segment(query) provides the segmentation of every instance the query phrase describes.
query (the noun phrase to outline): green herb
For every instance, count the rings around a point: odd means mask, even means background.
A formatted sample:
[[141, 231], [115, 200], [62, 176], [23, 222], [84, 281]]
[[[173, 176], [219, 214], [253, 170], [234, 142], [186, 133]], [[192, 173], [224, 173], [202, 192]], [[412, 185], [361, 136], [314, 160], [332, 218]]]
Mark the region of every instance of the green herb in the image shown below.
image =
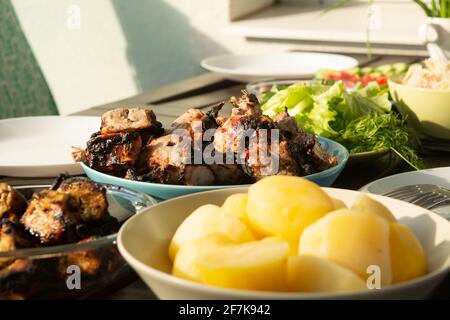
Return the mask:
[[388, 98], [387, 88], [382, 88], [375, 82], [370, 82], [366, 87], [356, 86], [350, 91], [345, 91], [342, 81], [337, 81], [331, 87], [327, 86], [303, 83], [296, 83], [283, 90], [279, 90], [261, 105], [264, 113], [272, 118], [286, 109], [290, 115], [296, 119], [297, 123], [307, 131], [317, 135], [330, 138], [342, 143], [352, 153], [386, 149], [390, 149], [414, 168], [417, 169], [421, 167], [421, 162], [415, 151], [418, 146], [418, 141], [414, 134], [405, 124], [404, 120], [391, 111], [391, 103]]
[[408, 163], [412, 167], [417, 170], [423, 168], [423, 164], [421, 160], [417, 155], [416, 150], [419, 145], [419, 141], [413, 131], [407, 127], [404, 120], [394, 113], [388, 113], [384, 114], [374, 114], [361, 117], [350, 121], [345, 128], [335, 140], [348, 147], [350, 153], [390, 149], [398, 156]]

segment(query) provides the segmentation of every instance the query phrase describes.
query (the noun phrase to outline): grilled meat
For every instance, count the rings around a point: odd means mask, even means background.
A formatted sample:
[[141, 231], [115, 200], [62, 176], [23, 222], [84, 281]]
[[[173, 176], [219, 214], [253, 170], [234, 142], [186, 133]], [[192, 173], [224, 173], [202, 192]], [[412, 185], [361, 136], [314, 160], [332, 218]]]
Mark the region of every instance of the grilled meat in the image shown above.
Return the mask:
[[57, 190], [67, 194], [74, 198], [77, 203], [76, 203], [81, 220], [88, 223], [96, 223], [102, 220], [108, 215], [108, 210], [107, 212], [108, 205], [105, 188], [89, 179], [82, 177], [76, 177], [63, 180], [57, 189]]
[[143, 146], [154, 137], [161, 135], [164, 131], [160, 122], [157, 121], [153, 111], [139, 108], [132, 108], [130, 109], [120, 108], [109, 111], [102, 115], [102, 122], [100, 131], [93, 134], [87, 143], [87, 149], [74, 148], [72, 155], [75, 161], [81, 161], [93, 168], [97, 170], [121, 176], [123, 176], [128, 169], [133, 167], [136, 163], [140, 152]]
[[[55, 181], [50, 190], [44, 190], [34, 194], [27, 209], [20, 219], [14, 214], [0, 220], [0, 252], [10, 251], [47, 245], [76, 242], [85, 243], [93, 240], [97, 237], [108, 235], [117, 232], [120, 225], [117, 219], [107, 212], [108, 205], [104, 188], [86, 178], [61, 175]], [[102, 273], [111, 273], [116, 271], [122, 262], [116, 247], [112, 246], [67, 253], [61, 256], [35, 259], [18, 259], [10, 257], [0, 257], [0, 299], [23, 299], [50, 295], [54, 293], [67, 290], [65, 283], [67, 275], [67, 267], [74, 264], [79, 266], [83, 276], [93, 281]]]
[[32, 260], [22, 259], [16, 259], [5, 267], [0, 269], [0, 300], [6, 299], [11, 300], [22, 300], [29, 296], [35, 292], [39, 283], [32, 280], [35, 278], [37, 271], [36, 264]]
[[203, 134], [205, 130], [216, 128], [217, 126], [213, 115], [205, 113], [197, 109], [190, 109], [172, 123], [171, 127], [166, 131], [166, 135], [156, 138], [149, 142], [142, 153], [141, 171], [147, 179], [154, 182], [170, 184], [185, 184], [194, 185], [199, 183], [214, 184], [214, 176], [210, 169], [205, 166], [193, 164], [194, 155], [196, 152], [201, 154], [203, 149]]
[[[219, 103], [212, 107], [211, 110], [205, 113], [196, 109], [191, 109], [175, 120], [167, 131], [165, 135], [150, 141], [143, 152], [141, 158], [144, 162], [144, 168], [138, 178], [159, 183], [175, 184], [196, 185], [228, 184], [234, 182], [243, 177], [242, 171], [237, 165], [233, 164], [226, 167], [208, 164], [204, 163], [203, 152], [209, 141], [213, 136], [214, 130], [209, 134], [209, 138], [205, 137], [207, 130], [213, 130], [217, 129], [219, 125], [217, 121], [218, 114], [224, 103]], [[136, 177], [135, 172], [131, 171], [126, 175], [131, 178]], [[231, 175], [232, 171], [235, 175]]]
[[28, 207], [22, 217], [21, 222], [24, 226], [26, 230], [39, 239], [42, 244], [55, 244], [63, 242], [73, 242], [75, 239], [75, 225], [80, 222], [80, 215], [78, 211], [78, 204], [75, 198], [63, 192], [51, 190], [43, 190], [34, 194]]
[[120, 225], [119, 221], [114, 217], [108, 215], [98, 222], [95, 223], [97, 224], [81, 223], [76, 225], [76, 234], [79, 239], [83, 239], [95, 236], [104, 236], [116, 233], [119, 229]]
[[[7, 258], [0, 258], [0, 299], [23, 299], [30, 290], [32, 286], [30, 284], [31, 278], [35, 270], [35, 266], [31, 260]], [[19, 223], [15, 222], [5, 218], [0, 221], [0, 252], [4, 252], [26, 248], [30, 248], [36, 246], [32, 238]]]
[[25, 210], [27, 205], [25, 198], [18, 192], [9, 185], [5, 183], [0, 183], [0, 218], [7, 217], [13, 215], [20, 217]]
[[[207, 113], [197, 109], [190, 109], [175, 120], [162, 136], [153, 135], [148, 142], [132, 143], [124, 149], [136, 151], [131, 157], [111, 156], [114, 143], [97, 143], [96, 139], [105, 139], [105, 135], [137, 132], [156, 121], [153, 113], [148, 114], [141, 110], [131, 116], [131, 110], [119, 109], [111, 111], [103, 116], [101, 133], [93, 135], [85, 152], [88, 165], [96, 169], [134, 180], [171, 184], [201, 185], [248, 183], [269, 175], [286, 175], [301, 176], [326, 169], [336, 164], [336, 159], [326, 153], [313, 135], [305, 132], [287, 112], [282, 113], [273, 119], [263, 114], [256, 96], [244, 92], [240, 98], [231, 97], [230, 102], [233, 106], [231, 115], [227, 120], [218, 115], [224, 103], [215, 104]], [[212, 159], [205, 159], [205, 155], [209, 155]], [[119, 153], [123, 155], [122, 148]]]
[[[59, 273], [64, 278], [67, 274], [67, 267], [71, 265], [75, 265], [79, 267], [84, 276], [96, 276], [103, 272], [111, 272], [119, 260], [120, 255], [115, 247], [109, 247], [107, 248], [94, 249], [77, 251], [72, 253], [69, 253], [59, 260], [58, 269]], [[86, 243], [95, 240], [97, 237], [91, 236], [80, 241], [77, 243]]]
[[0, 252], [4, 252], [24, 248], [34, 247], [33, 239], [27, 234], [22, 225], [17, 222], [13, 222], [8, 219], [2, 219], [0, 222]]
[[104, 135], [134, 131], [151, 130], [158, 131], [162, 127], [161, 123], [156, 120], [156, 117], [152, 110], [147, 109], [135, 108], [125, 109], [127, 108], [118, 108], [104, 113], [101, 118], [101, 134]]
[[300, 166], [301, 171], [301, 175], [306, 175], [325, 170], [336, 165], [337, 161], [336, 157], [332, 156], [325, 151], [313, 134], [308, 133], [298, 126], [294, 118], [289, 115], [286, 110], [276, 116], [277, 126], [278, 126], [289, 143], [289, 148], [294, 155], [297, 162]]
[[[302, 176], [328, 168], [336, 164], [336, 158], [329, 156], [323, 149], [313, 135], [307, 133], [297, 125], [296, 121], [285, 112], [281, 113], [273, 120], [263, 114], [255, 96], [243, 91], [243, 96], [238, 99], [233, 97], [230, 101], [234, 106], [231, 117], [227, 119], [216, 132], [214, 136], [214, 146], [217, 151], [223, 153], [235, 153], [239, 162], [244, 164], [246, 173], [256, 180], [268, 175], [285, 175]], [[273, 141], [274, 129], [278, 135], [278, 143]]]
[[87, 143], [87, 147], [82, 158], [85, 163], [96, 170], [120, 174], [136, 164], [142, 145], [142, 139], [139, 133], [135, 132], [126, 132], [103, 135], [98, 132], [91, 136], [90, 140]]
[[[4, 252], [26, 248], [34, 247], [35, 245], [32, 238], [29, 234], [27, 234], [22, 225], [9, 219], [2, 219], [0, 222], [0, 252]], [[0, 258], [0, 269], [1, 269], [12, 263], [14, 260], [7, 258]]]
[[222, 185], [235, 185], [248, 183], [252, 182], [251, 178], [244, 172], [244, 167], [237, 164], [229, 164], [223, 163], [225, 164], [213, 164], [208, 166], [212, 171], [215, 177], [215, 183]]
[[246, 169], [246, 173], [255, 179], [259, 179], [265, 176], [277, 174], [290, 175], [299, 175], [300, 171], [292, 153], [288, 147], [288, 143], [283, 135], [279, 134], [279, 143], [272, 143], [274, 130], [280, 131], [277, 125], [270, 117], [263, 115], [256, 97], [244, 91], [243, 96], [238, 99], [234, 97], [230, 100], [234, 107], [232, 111], [232, 114], [216, 132], [214, 136], [214, 144], [216, 151], [223, 153], [235, 153], [238, 161], [243, 164]]

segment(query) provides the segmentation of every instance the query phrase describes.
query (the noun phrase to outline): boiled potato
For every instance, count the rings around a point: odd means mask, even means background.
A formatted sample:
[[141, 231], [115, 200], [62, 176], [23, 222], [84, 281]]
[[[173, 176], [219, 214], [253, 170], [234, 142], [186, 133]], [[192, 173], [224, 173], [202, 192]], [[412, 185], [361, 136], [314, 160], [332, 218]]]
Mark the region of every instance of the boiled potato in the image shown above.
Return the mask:
[[297, 251], [299, 238], [305, 228], [316, 221], [334, 208], [333, 201], [318, 185], [303, 178], [288, 176], [271, 176], [263, 179], [254, 184], [249, 188], [247, 208], [247, 212], [250, 225], [261, 234], [269, 236], [278, 236], [287, 240], [291, 247], [291, 253], [295, 254]]
[[343, 209], [343, 208], [347, 208], [346, 204], [341, 200], [340, 199], [332, 198], [331, 199], [333, 203], [334, 210]]
[[403, 282], [425, 274], [427, 269], [426, 257], [421, 244], [410, 229], [405, 225], [397, 223], [390, 223], [390, 247], [392, 270], [393, 283]]
[[301, 237], [299, 247], [299, 255], [310, 254], [329, 259], [351, 270], [364, 279], [372, 274], [368, 274], [368, 267], [375, 265], [381, 270], [381, 285], [387, 285], [391, 283], [392, 279], [389, 239], [389, 224], [386, 219], [370, 213], [362, 212], [352, 209], [340, 209], [328, 214], [315, 223], [305, 229]]
[[173, 265], [172, 273], [173, 275], [184, 279], [198, 282], [202, 282], [201, 274], [196, 265], [197, 262], [201, 254], [206, 254], [210, 251], [215, 251], [218, 247], [234, 243], [229, 238], [222, 234], [211, 234], [194, 240], [181, 247], [176, 255]]
[[362, 193], [356, 200], [352, 206], [352, 208], [361, 212], [366, 212], [376, 214], [390, 222], [396, 222], [396, 219], [390, 211], [389, 209], [379, 202], [368, 196]]
[[288, 258], [288, 286], [291, 291], [312, 292], [345, 292], [363, 290], [367, 289], [365, 281], [350, 270], [337, 264], [330, 260], [311, 255], [302, 255], [298, 256], [292, 256]]
[[243, 223], [247, 223], [248, 222], [247, 211], [246, 213], [247, 201], [248, 197], [247, 193], [237, 193], [239, 194], [234, 194], [229, 196], [225, 201], [221, 208], [222, 212], [228, 215], [232, 215], [240, 219]]
[[258, 241], [248, 242], [239, 244], [231, 243], [218, 246], [213, 250], [201, 253], [196, 263], [198, 269], [203, 283], [206, 284], [228, 288], [254, 290], [283, 291], [287, 289], [286, 286], [287, 259], [289, 252], [289, 245], [284, 239], [272, 237]]
[[232, 215], [238, 218], [251, 229], [252, 233], [256, 239], [263, 239], [264, 235], [260, 234], [257, 230], [253, 229], [251, 225], [248, 220], [247, 209], [248, 193], [240, 193], [238, 194], [234, 194], [228, 197], [220, 209], [226, 215]]
[[250, 241], [255, 240], [250, 229], [237, 218], [231, 215], [226, 215], [220, 211], [220, 207], [208, 204], [200, 207], [188, 216], [178, 228], [173, 237], [169, 247], [169, 255], [173, 262], [180, 247], [190, 242], [191, 241], [210, 234], [221, 233], [229, 237], [231, 241], [240, 242]]

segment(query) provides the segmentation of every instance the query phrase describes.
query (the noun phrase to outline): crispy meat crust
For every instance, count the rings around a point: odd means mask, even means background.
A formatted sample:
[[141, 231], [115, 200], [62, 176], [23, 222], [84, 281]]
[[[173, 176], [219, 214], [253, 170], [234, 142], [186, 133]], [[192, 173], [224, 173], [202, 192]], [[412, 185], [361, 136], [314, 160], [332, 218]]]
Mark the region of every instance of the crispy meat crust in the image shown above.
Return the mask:
[[107, 112], [102, 115], [101, 120], [101, 134], [106, 135], [114, 133], [119, 133], [124, 132], [135, 131], [153, 128], [160, 128], [161, 124], [156, 120], [156, 116], [152, 110], [139, 108], [132, 108], [128, 109], [124, 108], [119, 108]]
[[0, 219], [6, 217], [10, 215], [14, 215], [21, 216], [25, 210], [27, 203], [24, 197], [18, 192], [9, 185], [5, 183], [0, 183]]
[[81, 220], [90, 223], [96, 223], [105, 218], [108, 214], [108, 205], [105, 188], [86, 178], [80, 177], [75, 178], [71, 178], [63, 181], [60, 185], [57, 190], [67, 194], [74, 198], [76, 200]]
[[62, 192], [51, 190], [44, 190], [34, 194], [32, 199], [27, 209], [21, 219], [21, 222], [24, 226], [26, 230], [39, 239], [42, 244], [55, 244], [63, 242], [73, 242], [75, 226], [80, 220], [77, 210], [77, 204], [75, 199], [68, 194]]

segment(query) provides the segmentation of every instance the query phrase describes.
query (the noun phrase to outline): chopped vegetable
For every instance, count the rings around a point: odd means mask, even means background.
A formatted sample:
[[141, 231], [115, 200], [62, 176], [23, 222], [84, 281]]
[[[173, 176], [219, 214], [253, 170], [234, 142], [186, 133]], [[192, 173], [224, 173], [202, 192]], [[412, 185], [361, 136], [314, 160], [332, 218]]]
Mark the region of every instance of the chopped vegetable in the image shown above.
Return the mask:
[[404, 63], [395, 63], [393, 64], [389, 64], [376, 67], [359, 68], [355, 68], [344, 71], [340, 71], [324, 70], [317, 73], [315, 77], [318, 79], [331, 80], [332, 82], [342, 80], [345, 88], [352, 88], [357, 85], [366, 86], [375, 81], [381, 88], [387, 87], [387, 82], [388, 78], [397, 75], [404, 73], [408, 70], [408, 65]]

